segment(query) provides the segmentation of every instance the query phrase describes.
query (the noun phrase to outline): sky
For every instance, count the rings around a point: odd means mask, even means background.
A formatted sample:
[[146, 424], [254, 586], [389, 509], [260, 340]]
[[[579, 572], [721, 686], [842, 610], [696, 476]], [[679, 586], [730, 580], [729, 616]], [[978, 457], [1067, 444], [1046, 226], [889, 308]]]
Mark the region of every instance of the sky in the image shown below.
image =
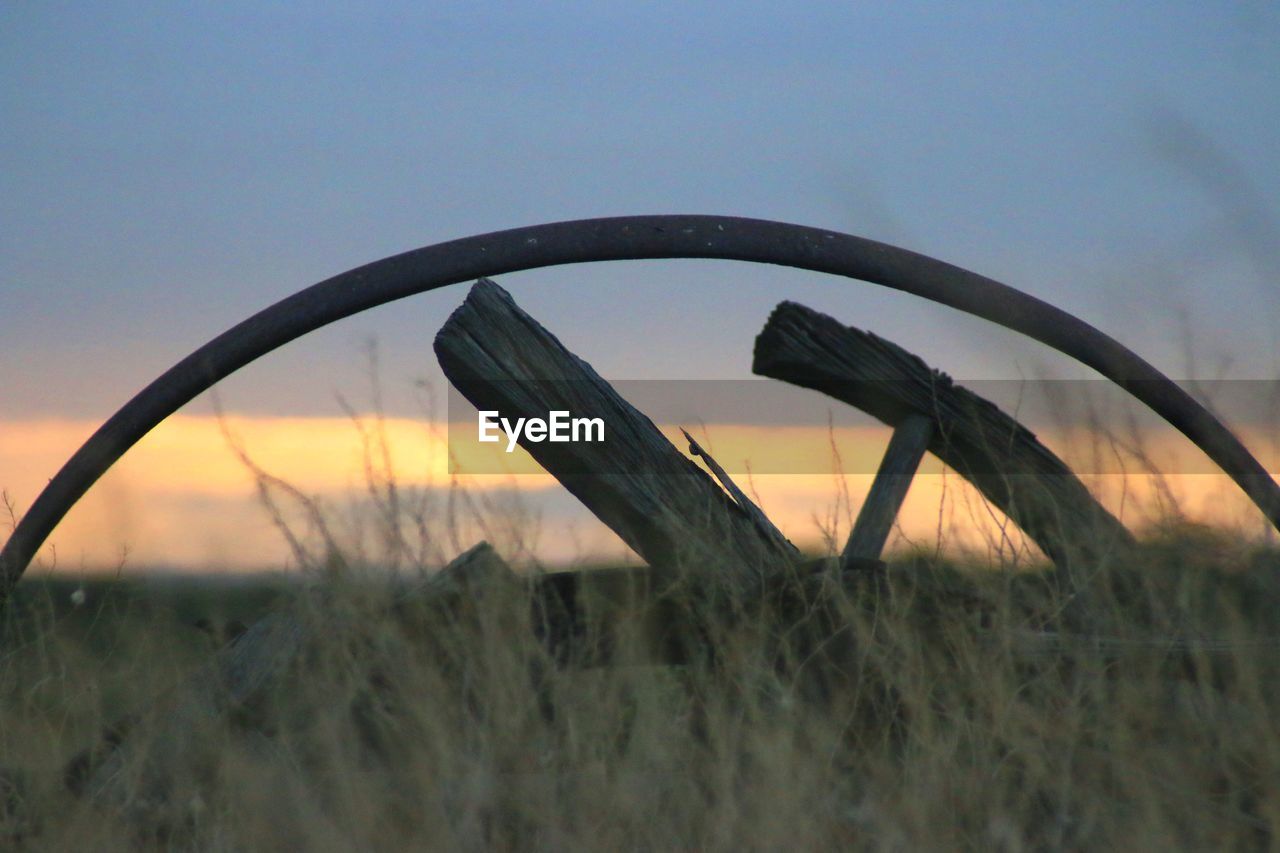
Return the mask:
[[[1173, 376], [1271, 379], [1280, 374], [1280, 168], [1280, 6], [1261, 2], [868, 4], [464, 3], [395, 4], [287, 3], [151, 4], [0, 4], [0, 338], [6, 342], [0, 401], [0, 482], [20, 511], [80, 439], [174, 361], [261, 308], [323, 278], [394, 253], [456, 237], [559, 219], [647, 213], [716, 213], [793, 221], [887, 241], [966, 267], [1042, 297], [1097, 325]], [[911, 297], [815, 274], [722, 262], [592, 264], [506, 276], [501, 282], [525, 308], [610, 379], [747, 379], [752, 341], [774, 303], [791, 298], [896, 341], [957, 378], [1088, 377], [1089, 372], [1014, 334]], [[369, 348], [376, 341], [382, 402], [391, 417], [421, 420], [444, 395], [429, 340], [465, 293], [455, 287], [373, 310], [319, 331], [249, 366], [219, 386], [219, 406], [264, 430], [311, 418], [310, 447], [345, 417], [339, 396], [361, 412], [372, 406]], [[144, 521], [97, 521], [70, 551], [125, 527], [140, 541], [166, 492], [156, 471], [135, 466], [122, 496], [86, 498]], [[181, 459], [224, 454], [207, 395], [182, 410], [202, 444]], [[161, 563], [183, 537], [175, 532], [168, 547], [131, 546]]]

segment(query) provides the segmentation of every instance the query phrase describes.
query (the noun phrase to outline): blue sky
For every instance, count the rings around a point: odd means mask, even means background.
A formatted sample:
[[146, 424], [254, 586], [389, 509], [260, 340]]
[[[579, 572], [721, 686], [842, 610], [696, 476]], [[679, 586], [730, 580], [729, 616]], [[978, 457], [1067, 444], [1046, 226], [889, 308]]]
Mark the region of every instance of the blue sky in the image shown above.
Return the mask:
[[[669, 212], [724, 213], [795, 221], [886, 240], [960, 264], [1046, 298], [1100, 326], [1176, 377], [1229, 364], [1232, 377], [1280, 375], [1280, 266], [1276, 225], [1280, 200], [1280, 7], [1270, 3], [987, 4], [594, 4], [571, 4], [360, 4], [6, 4], [0, 8], [0, 336], [5, 342], [0, 418], [102, 418], [188, 351], [267, 304], [339, 271], [419, 245], [490, 230], [574, 217]], [[752, 340], [775, 301], [793, 298], [894, 339], [960, 378], [1082, 374], [1038, 345], [913, 298], [803, 273], [717, 262], [604, 264], [510, 276], [501, 283], [605, 376], [643, 378], [747, 377]], [[228, 408], [256, 414], [336, 414], [335, 391], [359, 400], [365, 388], [362, 342], [376, 337], [392, 409], [412, 412], [411, 379], [438, 378], [429, 339], [464, 293], [459, 287], [375, 310], [295, 343], [228, 380], [222, 393]]]

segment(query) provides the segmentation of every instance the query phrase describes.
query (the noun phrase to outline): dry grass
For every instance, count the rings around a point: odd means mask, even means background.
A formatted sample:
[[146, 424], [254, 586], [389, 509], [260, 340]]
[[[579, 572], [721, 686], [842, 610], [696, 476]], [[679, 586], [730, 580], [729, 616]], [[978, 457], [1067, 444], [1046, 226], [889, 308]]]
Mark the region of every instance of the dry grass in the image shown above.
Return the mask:
[[[1277, 555], [1213, 531], [1181, 525], [1153, 535], [1137, 564], [1108, 567], [1099, 577], [1089, 621], [1115, 638], [1214, 637], [1233, 641], [1229, 654], [1177, 654], [1138, 644], [1105, 653], [1083, 647], [1051, 657], [1027, 658], [1009, 638], [1029, 629], [1074, 630], [1077, 610], [1038, 575], [949, 566], [932, 559], [907, 560], [892, 567], [890, 589], [838, 597], [829, 604], [849, 630], [801, 652], [765, 620], [719, 630], [716, 664], [557, 671], [501, 596], [448, 625], [426, 613], [385, 619], [386, 585], [351, 571], [321, 600], [299, 588], [280, 599], [311, 614], [318, 635], [280, 691], [175, 737], [144, 721], [129, 737], [146, 746], [130, 759], [118, 794], [76, 798], [65, 788], [63, 765], [108, 722], [181, 680], [212, 648], [204, 636], [156, 609], [37, 607], [11, 616], [0, 672], [1, 835], [8, 844], [39, 849], [611, 849], [1190, 848], [1267, 848], [1280, 813], [1276, 646], [1256, 642], [1276, 635]], [[159, 766], [161, 786], [144, 781]]]
[[[707, 627], [715, 656], [683, 667], [558, 668], [527, 629], [527, 604], [515, 590], [500, 590], [447, 619], [433, 607], [393, 608], [386, 566], [412, 574], [473, 543], [475, 528], [514, 558], [536, 537], [525, 514], [472, 504], [452, 488], [444, 505], [398, 485], [377, 419], [367, 426], [369, 499], [350, 534], [316, 503], [256, 468], [264, 502], [308, 570], [301, 581], [248, 588], [154, 588], [123, 581], [89, 589], [85, 605], [71, 605], [71, 585], [29, 578], [6, 611], [0, 643], [0, 846], [21, 849], [306, 849], [848, 849], [1267, 848], [1280, 821], [1280, 655], [1280, 553], [1240, 535], [1174, 521], [1152, 529], [1133, 560], [1097, 566], [1087, 596], [1067, 596], [1021, 557], [1008, 565], [954, 564], [932, 551], [891, 564], [887, 585], [828, 590], [803, 616], [804, 631], [769, 615]], [[78, 795], [68, 786], [67, 763], [126, 714], [170, 702], [219, 642], [191, 626], [201, 618], [219, 627], [273, 609], [300, 613], [311, 639], [276, 690], [175, 732], [160, 715], [136, 722], [116, 776]], [[1069, 642], [1054, 655], [1028, 655], [1020, 639], [1043, 630], [1116, 639], [1109, 647]], [[1182, 653], [1161, 639], [1221, 640], [1225, 649]]]

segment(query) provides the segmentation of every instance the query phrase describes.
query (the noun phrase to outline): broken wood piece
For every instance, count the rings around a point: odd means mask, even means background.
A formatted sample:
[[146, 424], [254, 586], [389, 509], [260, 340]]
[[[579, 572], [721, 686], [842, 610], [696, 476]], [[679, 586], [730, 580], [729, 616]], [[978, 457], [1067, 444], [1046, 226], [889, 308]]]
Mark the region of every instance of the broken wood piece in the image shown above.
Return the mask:
[[972, 484], [997, 508], [1013, 521], [1066, 573], [1077, 590], [1084, 586], [1086, 574], [1102, 560], [1129, 549], [1134, 539], [1119, 521], [1100, 505], [1068, 467], [1027, 429], [980, 396], [953, 384], [951, 379], [902, 348], [871, 333], [849, 327], [828, 316], [792, 302], [783, 302], [774, 310], [755, 344], [753, 372], [820, 391], [866, 412], [894, 428], [913, 415], [923, 415], [933, 422], [929, 450]]
[[753, 520], [759, 529], [782, 550], [798, 554], [794, 546], [772, 523], [761, 509], [740, 489], [723, 468], [685, 429], [681, 428], [681, 432], [689, 443], [689, 454], [700, 457], [725, 489], [735, 501]]
[[842, 569], [849, 572], [859, 560], [879, 559], [921, 460], [933, 435], [933, 421], [924, 415], [914, 414], [905, 418], [896, 426], [866, 498], [861, 508], [841, 556]]
[[481, 279], [435, 337], [434, 347], [446, 377], [480, 411], [496, 411], [506, 418], [545, 418], [554, 410], [603, 420], [604, 442], [537, 442], [519, 437], [525, 450], [668, 581], [687, 578], [737, 598], [758, 592], [767, 576], [785, 569], [797, 558], [793, 546], [776, 540], [704, 472], [669, 442], [648, 417], [634, 408], [588, 365], [518, 306], [507, 292], [491, 281]]

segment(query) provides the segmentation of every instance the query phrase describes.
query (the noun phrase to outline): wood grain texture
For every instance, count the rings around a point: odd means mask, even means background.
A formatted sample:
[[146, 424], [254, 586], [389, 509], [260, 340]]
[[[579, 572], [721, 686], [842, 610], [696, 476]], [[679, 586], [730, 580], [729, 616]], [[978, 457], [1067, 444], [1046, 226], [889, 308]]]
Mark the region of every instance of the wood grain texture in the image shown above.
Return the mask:
[[433, 345], [448, 380], [480, 410], [495, 410], [508, 419], [546, 417], [551, 410], [569, 411], [573, 416], [601, 418], [605, 425], [605, 442], [520, 442], [537, 461], [656, 570], [670, 579], [693, 577], [701, 586], [717, 586], [733, 596], [751, 595], [761, 588], [765, 579], [794, 562], [798, 554], [788, 541], [777, 541], [702, 470], [674, 446], [645, 415], [634, 408], [587, 364], [520, 308], [506, 291], [491, 281], [481, 280], [441, 329]]
[[753, 370], [758, 374], [816, 390], [852, 405], [894, 428], [913, 415], [925, 415], [933, 424], [928, 450], [974, 485], [992, 504], [1017, 524], [1079, 587], [1099, 560], [1119, 554], [1133, 544], [1132, 536], [1092, 495], [1066, 465], [1019, 422], [896, 344], [798, 304], [785, 301], [776, 307], [755, 343]]

